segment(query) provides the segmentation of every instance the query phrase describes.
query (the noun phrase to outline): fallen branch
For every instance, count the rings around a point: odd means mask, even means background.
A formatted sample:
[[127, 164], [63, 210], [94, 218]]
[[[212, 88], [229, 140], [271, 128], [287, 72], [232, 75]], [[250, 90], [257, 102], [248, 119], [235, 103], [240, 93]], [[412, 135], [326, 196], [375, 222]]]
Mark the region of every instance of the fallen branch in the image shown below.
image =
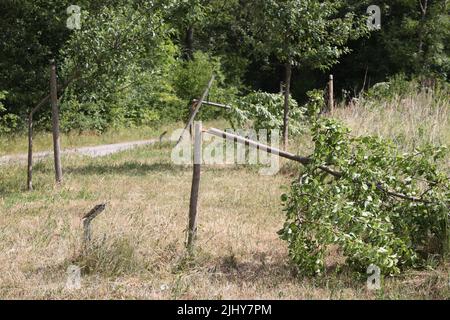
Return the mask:
[[403, 194], [398, 193], [387, 190], [379, 183], [376, 186], [378, 190], [382, 191], [383, 192], [392, 197], [398, 198], [400, 199], [407, 200], [413, 202], [417, 202], [422, 203], [429, 204], [432, 202], [417, 197], [407, 196]]
[[[265, 145], [243, 137], [233, 134], [229, 133], [213, 128], [203, 131], [207, 133], [224, 139], [225, 139], [240, 143], [266, 152], [272, 154], [297, 162], [305, 166], [310, 165], [313, 161], [311, 158], [303, 157]], [[402, 194], [390, 191], [384, 188], [381, 183], [377, 183], [376, 188], [383, 192], [392, 197], [413, 202], [417, 202], [421, 203], [430, 204], [431, 202], [420, 198], [409, 196]], [[318, 166], [319, 169], [333, 176], [338, 179], [343, 177], [343, 173], [334, 170], [326, 166], [320, 165], [322, 166]], [[367, 183], [368, 187], [373, 184]]]
[[188, 129], [188, 128], [192, 126], [195, 119], [204, 101], [207, 97], [210, 90], [215, 79], [215, 75], [212, 75], [212, 76], [207, 86], [207, 87], [198, 103], [197, 103], [193, 112], [192, 113], [188, 122], [180, 136], [180, 137], [176, 145], [178, 145], [181, 141], [182, 140], [185, 133]]
[[[203, 104], [219, 108], [221, 108], [229, 110], [231, 109], [231, 106], [218, 103], [206, 101], [203, 101]], [[194, 103], [198, 103], [200, 101], [196, 99], [193, 100]]]
[[[258, 149], [262, 150], [270, 154], [278, 155], [279, 156], [293, 161], [298, 162], [305, 166], [311, 164], [312, 160], [311, 158], [302, 157], [282, 150], [265, 145], [243, 137], [234, 134], [228, 133], [214, 128], [210, 128], [212, 129], [206, 130], [206, 133], [225, 139], [230, 140]], [[325, 166], [319, 166], [319, 169], [337, 178], [342, 177], [342, 173], [337, 172]]]

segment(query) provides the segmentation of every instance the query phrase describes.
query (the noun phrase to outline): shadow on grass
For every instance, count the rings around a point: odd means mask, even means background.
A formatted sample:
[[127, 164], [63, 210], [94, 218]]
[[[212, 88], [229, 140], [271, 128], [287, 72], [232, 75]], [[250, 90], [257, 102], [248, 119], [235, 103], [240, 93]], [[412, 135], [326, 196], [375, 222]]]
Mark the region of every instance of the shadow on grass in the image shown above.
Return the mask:
[[122, 175], [137, 176], [144, 175], [157, 172], [163, 173], [170, 172], [174, 173], [187, 171], [190, 170], [188, 167], [177, 166], [173, 164], [169, 163], [156, 163], [150, 164], [138, 162], [126, 162], [112, 165], [108, 164], [95, 163], [84, 166], [77, 167], [73, 167], [69, 166], [65, 168], [65, 172], [69, 174], [76, 175]]
[[[88, 164], [84, 166], [74, 166], [69, 165], [64, 168], [64, 173], [75, 175], [118, 175], [137, 176], [146, 175], [152, 173], [170, 173], [175, 174], [187, 172], [191, 172], [193, 167], [188, 165], [184, 166], [166, 162], [167, 163], [146, 163], [135, 161], [129, 161], [116, 164], [94, 163]], [[222, 172], [243, 170], [243, 167], [233, 166], [208, 166], [204, 165], [201, 170], [204, 172]], [[51, 173], [51, 170], [39, 168], [35, 171], [43, 173]], [[247, 167], [246, 170], [252, 170], [256, 172], [256, 169]]]
[[285, 257], [277, 255], [275, 258], [270, 261], [266, 260], [267, 256], [265, 253], [255, 253], [251, 261], [242, 262], [233, 255], [226, 256], [216, 262], [216, 271], [225, 276], [227, 280], [231, 282], [235, 281], [236, 283], [249, 282], [257, 282], [263, 279], [282, 280], [294, 280], [297, 276], [297, 271], [293, 265], [289, 263]]
[[241, 261], [233, 255], [226, 256], [217, 261], [215, 266], [214, 271], [223, 276], [227, 281], [239, 284], [244, 282], [269, 284], [275, 286], [284, 283], [290, 284], [294, 283], [307, 285], [311, 288], [328, 290], [330, 287], [339, 290], [349, 288], [356, 291], [364, 287], [366, 283], [364, 278], [358, 278], [357, 274], [353, 272], [347, 267], [343, 267], [335, 270], [334, 266], [327, 268], [324, 277], [313, 277], [301, 274], [297, 267], [292, 263], [288, 257], [281, 254], [269, 255], [263, 252], [253, 254], [253, 259], [245, 261]]

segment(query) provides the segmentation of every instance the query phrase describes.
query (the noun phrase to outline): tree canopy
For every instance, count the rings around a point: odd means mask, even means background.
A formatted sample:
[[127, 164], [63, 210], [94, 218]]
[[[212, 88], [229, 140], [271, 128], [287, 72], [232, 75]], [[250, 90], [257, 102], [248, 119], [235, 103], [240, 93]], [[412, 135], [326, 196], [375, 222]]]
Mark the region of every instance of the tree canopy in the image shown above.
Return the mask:
[[[281, 81], [286, 82], [286, 66], [292, 67], [292, 97], [301, 102], [306, 98], [306, 91], [324, 87], [329, 71], [335, 75], [338, 95], [344, 90], [354, 94], [399, 73], [412, 77], [419, 75], [427, 79], [439, 79], [448, 80], [450, 35], [448, 2], [444, 0], [410, 0], [378, 1], [381, 11], [381, 29], [368, 33], [365, 24], [367, 8], [373, 2], [352, 0], [330, 1], [308, 0], [257, 1], [219, 0], [204, 1], [168, 0], [143, 1], [113, 0], [97, 2], [80, 0], [76, 3], [81, 9], [81, 30], [67, 28], [67, 2], [60, 0], [3, 0], [0, 5], [0, 91], [5, 92], [2, 115], [14, 116], [17, 130], [23, 127], [26, 115], [48, 92], [49, 72], [49, 59], [55, 59], [58, 67], [59, 82], [64, 83], [75, 73], [77, 78], [62, 98], [63, 129], [103, 129], [111, 125], [133, 124], [140, 118], [159, 120], [170, 117], [178, 119], [184, 116], [187, 100], [184, 88], [179, 88], [181, 74], [187, 70], [220, 70], [222, 77], [218, 98], [227, 99], [233, 94], [243, 94], [259, 90], [275, 93], [279, 91]], [[87, 119], [94, 116], [102, 120], [100, 124], [93, 121], [86, 123]], [[69, 120], [78, 114], [83, 120]], [[43, 110], [37, 118], [48, 117]], [[162, 114], [163, 104], [170, 112]], [[204, 60], [194, 62], [196, 54]], [[192, 77], [200, 82], [204, 77]], [[124, 105], [135, 105], [131, 110]]]

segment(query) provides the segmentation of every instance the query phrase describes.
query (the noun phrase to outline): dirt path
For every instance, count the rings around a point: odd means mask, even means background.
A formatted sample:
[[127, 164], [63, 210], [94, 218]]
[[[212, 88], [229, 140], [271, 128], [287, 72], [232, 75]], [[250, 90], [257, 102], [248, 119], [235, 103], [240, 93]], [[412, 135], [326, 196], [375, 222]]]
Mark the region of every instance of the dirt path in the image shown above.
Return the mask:
[[[85, 147], [63, 150], [62, 153], [64, 155], [80, 155], [94, 157], [100, 157], [105, 156], [127, 150], [133, 149], [140, 146], [150, 145], [155, 144], [158, 140], [154, 138], [153, 140], [139, 141], [104, 145], [89, 147]], [[18, 154], [16, 155], [12, 155], [4, 156], [0, 157], [0, 165], [3, 165], [13, 163], [27, 163], [27, 154]], [[33, 157], [34, 161], [43, 159], [49, 157], [53, 155], [53, 151], [47, 151], [43, 152], [35, 152]]]

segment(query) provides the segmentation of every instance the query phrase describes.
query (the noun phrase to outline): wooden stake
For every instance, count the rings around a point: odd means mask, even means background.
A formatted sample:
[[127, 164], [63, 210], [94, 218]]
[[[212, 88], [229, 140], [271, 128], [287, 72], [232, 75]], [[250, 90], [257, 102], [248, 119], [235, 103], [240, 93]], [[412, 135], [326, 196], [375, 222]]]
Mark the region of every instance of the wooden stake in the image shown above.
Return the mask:
[[198, 103], [195, 106], [195, 108], [192, 113], [189, 120], [180, 137], [176, 145], [178, 146], [178, 145], [181, 141], [182, 140], [185, 133], [194, 122], [196, 116], [200, 110], [201, 107], [203, 103], [207, 97], [214, 81], [215, 79], [215, 75], [213, 75], [207, 86], [207, 87]]
[[334, 79], [333, 75], [330, 75], [328, 87], [328, 108], [330, 113], [332, 113], [334, 110]]
[[[284, 158], [298, 162], [305, 166], [311, 164], [312, 159], [303, 157], [284, 151], [273, 148], [268, 146], [237, 135], [232, 134], [213, 128], [206, 131], [209, 134], [229, 140], [233, 140], [238, 143], [246, 145], [278, 156]], [[425, 203], [431, 203], [428, 201], [417, 197], [413, 197], [388, 190], [384, 188], [382, 183], [377, 183], [375, 187], [381, 191], [392, 197], [410, 201], [414, 202]], [[343, 177], [343, 173], [335, 171], [328, 167], [320, 164], [317, 168], [339, 179]], [[373, 187], [373, 182], [368, 182], [365, 184], [369, 187]]]
[[84, 234], [83, 238], [85, 246], [86, 247], [89, 243], [91, 240], [92, 236], [91, 227], [90, 229], [91, 223], [100, 213], [102, 213], [106, 208], [106, 204], [100, 204], [102, 205], [98, 205], [95, 207], [88, 213], [82, 218], [83, 224]]
[[195, 123], [194, 144], [194, 158], [193, 175], [191, 192], [189, 216], [188, 237], [187, 247], [189, 252], [192, 253], [194, 248], [194, 243], [196, 238], [197, 232], [197, 224], [198, 202], [201, 172], [202, 152], [202, 127], [201, 123]]
[[55, 61], [51, 59], [51, 76], [50, 85], [52, 112], [52, 123], [53, 135], [54, 157], [55, 175], [56, 183], [62, 183], [62, 173], [60, 145], [59, 124], [59, 119], [58, 96], [57, 87], [56, 68]]
[[28, 121], [28, 160], [27, 181], [27, 185], [28, 191], [32, 191], [33, 189], [32, 179], [33, 165], [33, 115], [30, 113]]

